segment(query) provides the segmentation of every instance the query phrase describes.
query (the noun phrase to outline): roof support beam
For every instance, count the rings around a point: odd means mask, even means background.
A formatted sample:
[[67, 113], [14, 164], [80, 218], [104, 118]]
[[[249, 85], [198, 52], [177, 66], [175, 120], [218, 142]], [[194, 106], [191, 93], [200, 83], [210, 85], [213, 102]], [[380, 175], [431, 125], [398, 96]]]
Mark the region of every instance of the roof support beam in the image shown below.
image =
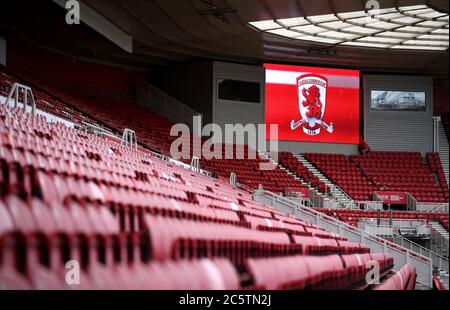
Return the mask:
[[[96, 11], [81, 1], [78, 1], [80, 9], [80, 20], [124, 50], [129, 53], [133, 53], [133, 41], [132, 37], [127, 34]], [[52, 0], [56, 3], [65, 9], [66, 9], [66, 3], [69, 1], [63, 0]]]

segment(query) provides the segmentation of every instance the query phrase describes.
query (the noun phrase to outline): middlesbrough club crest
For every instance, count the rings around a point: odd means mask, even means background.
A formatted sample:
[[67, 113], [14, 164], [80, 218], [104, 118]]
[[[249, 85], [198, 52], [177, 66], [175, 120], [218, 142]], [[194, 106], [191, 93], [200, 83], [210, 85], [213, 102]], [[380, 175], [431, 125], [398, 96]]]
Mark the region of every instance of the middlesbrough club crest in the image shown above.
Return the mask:
[[320, 134], [322, 128], [331, 134], [333, 131], [333, 123], [329, 125], [322, 121], [326, 108], [326, 96], [328, 81], [326, 78], [315, 74], [306, 74], [297, 78], [297, 89], [299, 110], [301, 118], [299, 121], [292, 120], [290, 126], [292, 130], [296, 130], [298, 127], [302, 127], [305, 134], [312, 136]]

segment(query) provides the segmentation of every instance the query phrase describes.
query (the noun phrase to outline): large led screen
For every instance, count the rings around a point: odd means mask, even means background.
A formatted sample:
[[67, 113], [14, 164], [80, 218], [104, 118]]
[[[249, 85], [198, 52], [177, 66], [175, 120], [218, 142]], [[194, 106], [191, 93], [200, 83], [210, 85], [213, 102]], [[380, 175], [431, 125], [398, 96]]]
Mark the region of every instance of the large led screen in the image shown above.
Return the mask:
[[265, 64], [266, 72], [266, 106], [265, 111], [267, 131], [267, 139], [277, 139], [270, 131], [270, 124], [278, 124], [278, 140], [356, 144], [359, 142], [359, 123], [360, 111], [359, 107], [360, 93], [360, 71], [311, 67]]

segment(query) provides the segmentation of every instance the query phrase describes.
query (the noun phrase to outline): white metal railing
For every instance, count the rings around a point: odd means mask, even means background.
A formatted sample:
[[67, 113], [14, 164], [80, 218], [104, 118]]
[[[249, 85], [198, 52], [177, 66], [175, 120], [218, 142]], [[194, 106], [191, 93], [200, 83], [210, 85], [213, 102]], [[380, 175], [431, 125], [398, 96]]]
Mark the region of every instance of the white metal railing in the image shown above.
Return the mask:
[[[417, 219], [412, 220], [410, 219], [396, 219], [384, 218], [380, 218], [379, 222], [381, 226], [391, 226], [395, 228], [417, 228], [417, 227], [426, 225], [429, 223], [425, 220]], [[361, 222], [365, 222], [374, 225], [374, 222], [376, 225], [377, 219], [375, 218], [363, 218], [359, 221]]]
[[416, 211], [427, 212], [449, 212], [449, 203], [427, 203], [417, 202], [416, 205]]
[[444, 236], [442, 233], [437, 230], [432, 226], [430, 229], [430, 236], [432, 241], [432, 245], [431, 246], [432, 250], [444, 256], [448, 257], [449, 253], [449, 240], [448, 236]]
[[[9, 93], [6, 99], [5, 103], [9, 106], [10, 101], [12, 100], [14, 104], [14, 108], [20, 107], [22, 104], [23, 111], [27, 111], [28, 104], [29, 98], [31, 102], [30, 109], [31, 107], [31, 113], [34, 114], [36, 113], [36, 105], [32, 89], [28, 86], [18, 83], [14, 83], [11, 88]], [[22, 98], [23, 102], [20, 102], [20, 97], [22, 94]]]
[[279, 211], [294, 215], [305, 221], [311, 222], [329, 231], [345, 237], [349, 240], [363, 244], [368, 247], [374, 252], [384, 252], [394, 258], [394, 271], [399, 271], [407, 262], [417, 269], [417, 282], [426, 286], [432, 287], [433, 262], [430, 258], [382, 238], [376, 236], [354, 227], [347, 224], [313, 209], [295, 203], [281, 196], [265, 190], [260, 189], [254, 191], [254, 199], [268, 205], [271, 205]]
[[394, 228], [390, 226], [386, 225], [374, 225], [373, 223], [361, 221], [358, 223], [358, 227], [363, 230], [371, 234], [378, 236], [392, 236], [394, 233]]
[[378, 201], [356, 201], [354, 203], [355, 205], [354, 209], [362, 209], [368, 211], [374, 211], [381, 210], [383, 209], [383, 205], [382, 202]]
[[83, 125], [81, 125], [75, 124], [75, 128], [85, 132], [88, 133], [96, 135], [100, 137], [104, 135], [120, 140], [122, 138], [110, 131], [105, 128], [99, 126], [95, 124], [90, 123], [83, 121]]
[[424, 247], [405, 238], [399, 235], [394, 233], [392, 237], [392, 242], [419, 254], [428, 258], [432, 261], [434, 266], [439, 269], [444, 271], [449, 272], [449, 262], [447, 258], [432, 250]]
[[415, 197], [408, 192], [406, 193], [406, 197], [407, 207], [406, 205], [407, 210], [414, 211], [416, 210], [417, 204], [417, 200], [414, 198]]

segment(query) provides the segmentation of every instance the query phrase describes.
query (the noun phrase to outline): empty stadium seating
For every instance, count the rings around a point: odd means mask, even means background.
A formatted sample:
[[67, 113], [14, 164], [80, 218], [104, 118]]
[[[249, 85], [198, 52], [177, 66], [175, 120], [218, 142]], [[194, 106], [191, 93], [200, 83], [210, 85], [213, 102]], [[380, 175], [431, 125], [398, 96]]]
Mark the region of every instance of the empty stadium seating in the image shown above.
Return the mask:
[[[238, 181], [252, 189], [256, 189], [261, 184], [267, 190], [278, 193], [284, 193], [286, 188], [289, 188], [294, 191], [308, 191], [308, 185], [297, 180], [291, 175], [287, 173], [283, 170], [277, 167], [271, 170], [264, 170], [260, 168], [260, 165], [264, 163], [267, 165], [273, 165], [270, 161], [259, 156], [255, 159], [249, 159], [249, 153], [248, 146], [244, 146], [244, 154], [242, 154], [243, 159], [237, 159], [238, 154], [236, 150], [236, 145], [233, 152], [237, 155], [233, 159], [219, 159], [201, 160], [202, 167], [210, 171], [213, 171], [219, 175], [227, 178], [231, 172], [237, 173]], [[225, 158], [226, 146], [225, 144], [222, 149]]]
[[[47, 93], [38, 91], [35, 95], [37, 99], [37, 105], [39, 109], [49, 112], [56, 110], [53, 114], [76, 123], [87, 122], [94, 125], [107, 124], [106, 128], [111, 128], [119, 132], [125, 128], [129, 128], [138, 132], [138, 139], [149, 148], [163, 154], [170, 155], [170, 145], [177, 137], [170, 136], [171, 122], [148, 109], [129, 102], [125, 102], [78, 96], [73, 95], [26, 76], [33, 84], [40, 85], [59, 99], [53, 99]], [[237, 173], [239, 182], [252, 189], [256, 189], [261, 184], [269, 191], [284, 193], [287, 186], [292, 190], [304, 191], [308, 189], [307, 185], [298, 181], [284, 171], [278, 168], [270, 171], [261, 170], [259, 167], [262, 162], [269, 163], [268, 159], [258, 157], [254, 159], [248, 159], [248, 146], [244, 146], [244, 159], [237, 160], [201, 159], [202, 166], [224, 177], [228, 178], [231, 172]], [[19, 80], [14, 75], [3, 73], [3, 94], [6, 96], [12, 82]], [[313, 183], [317, 186], [324, 190], [322, 185]], [[225, 144], [222, 149], [225, 155]], [[233, 146], [235, 153], [237, 146]]]
[[[364, 288], [365, 261], [371, 258], [380, 262], [384, 273], [389, 273], [393, 265], [393, 260], [380, 253], [370, 253], [369, 249], [253, 201], [250, 192], [229, 186], [226, 179], [231, 172], [236, 172], [239, 180], [250, 191], [261, 185], [272, 192], [284, 192], [287, 187], [301, 191], [309, 189], [307, 183], [324, 193], [329, 190], [289, 152], [280, 153], [280, 163], [301, 178], [302, 183], [281, 169], [259, 170], [259, 164], [270, 161], [263, 158], [239, 160], [201, 160], [202, 168], [215, 172], [220, 178], [213, 179], [159, 159], [142, 147], [136, 152], [121, 147], [116, 140], [104, 139], [58, 124], [49, 125], [43, 116], [34, 116], [0, 105], [0, 270], [0, 288], [45, 289], [74, 289], [63, 281], [64, 262], [73, 257], [81, 262], [83, 277], [88, 280], [76, 288], [101, 289], [154, 289], [193, 288], [203, 289], [272, 288], [335, 289]], [[42, 90], [35, 90], [39, 109], [76, 123], [89, 122], [119, 131], [125, 127], [135, 129], [140, 133], [139, 140], [152, 149], [167, 154], [172, 138], [168, 136], [170, 122], [147, 110], [130, 103], [108, 102], [95, 99], [95, 106], [80, 98], [50, 88], [54, 96]], [[379, 184], [362, 174], [361, 164], [369, 170], [370, 165], [356, 158], [349, 159], [341, 155], [305, 154], [308, 159], [355, 199], [366, 201]], [[361, 211], [333, 210], [323, 212], [356, 226], [359, 219], [377, 215]], [[399, 212], [393, 215], [397, 218], [417, 218], [440, 221], [448, 230], [448, 214]], [[440, 174], [441, 165], [434, 154], [429, 154], [427, 158], [432, 173]], [[2, 95], [8, 92], [12, 75], [2, 73]], [[196, 283], [177, 279], [175, 275], [184, 273]], [[306, 267], [296, 269], [298, 273], [287, 274], [293, 265]], [[222, 276], [211, 279], [211, 269]], [[150, 278], [165, 278], [157, 283]], [[385, 288], [401, 288], [390, 284]], [[144, 120], [149, 118], [153, 120], [149, 125]], [[244, 147], [244, 155], [248, 154], [248, 147]], [[423, 168], [415, 163], [412, 168]]]
[[449, 118], [449, 114], [448, 112], [446, 113], [442, 113], [441, 118], [442, 123], [444, 127], [445, 132], [448, 140], [450, 136], [449, 131], [450, 125]]
[[426, 158], [427, 156], [427, 161], [430, 167], [431, 171], [432, 172], [437, 175], [438, 179], [444, 195], [445, 200], [448, 202], [449, 200], [449, 190], [447, 182], [445, 176], [442, 164], [438, 153], [427, 153]]
[[[33, 115], [0, 104], [0, 159], [1, 163], [0, 244], [0, 287], [4, 289], [115, 289], [119, 288], [168, 289], [182, 288], [215, 289], [230, 289], [263, 286], [258, 274], [264, 273], [264, 262], [274, 266], [286, 260], [309, 266], [304, 277], [279, 280], [279, 287], [288, 288], [296, 281], [306, 288], [347, 288], [359, 286], [360, 277], [347, 277], [346, 260], [353, 255], [369, 255], [367, 248], [325, 231], [311, 224], [283, 214], [253, 201], [250, 193], [231, 186], [220, 179], [214, 179], [167, 162], [140, 150], [136, 152], [122, 147], [114, 141], [87, 134], [60, 124], [49, 124], [44, 116]], [[64, 282], [64, 263], [70, 259], [76, 259], [81, 264], [83, 284], [74, 288]], [[241, 281], [242, 273], [247, 272], [254, 284], [246, 284]], [[239, 269], [239, 265], [247, 266], [246, 272]]]
[[435, 275], [433, 275], [433, 286], [435, 290], [448, 290], [442, 282], [440, 278], [441, 277], [439, 277]]
[[279, 152], [279, 163], [288, 169], [313, 187], [314, 187], [321, 193], [326, 193], [330, 191], [326, 184], [322, 181], [316, 176], [295, 157], [292, 153], [288, 152]]
[[352, 161], [361, 169], [365, 176], [377, 186], [381, 190], [403, 191], [408, 192], [415, 197], [417, 201], [426, 202], [445, 202], [444, 193], [434, 178], [429, 168], [418, 152], [371, 152], [367, 154], [359, 156], [351, 156]]
[[[360, 201], [367, 201], [372, 199], [372, 194], [376, 191], [399, 191], [408, 192], [414, 196], [418, 202], [448, 202], [448, 190], [440, 161], [437, 154], [428, 154], [427, 159], [429, 166], [421, 157], [420, 153], [408, 152], [381, 152], [375, 151], [360, 155], [355, 155], [348, 157], [341, 154], [327, 154], [309, 153], [305, 154], [305, 158], [309, 161], [327, 177], [331, 181], [340, 187], [350, 196], [355, 200]], [[436, 182], [433, 173], [437, 174], [440, 184]]]
[[309, 161], [324, 174], [327, 178], [345, 191], [349, 196], [358, 201], [369, 201], [372, 193], [378, 189], [378, 186], [368, 180], [363, 174], [359, 168], [344, 155], [340, 154], [322, 154], [306, 153], [305, 158]]
[[381, 284], [375, 287], [374, 290], [413, 290], [416, 276], [415, 268], [410, 266], [412, 265], [406, 264], [394, 275], [385, 281]]

